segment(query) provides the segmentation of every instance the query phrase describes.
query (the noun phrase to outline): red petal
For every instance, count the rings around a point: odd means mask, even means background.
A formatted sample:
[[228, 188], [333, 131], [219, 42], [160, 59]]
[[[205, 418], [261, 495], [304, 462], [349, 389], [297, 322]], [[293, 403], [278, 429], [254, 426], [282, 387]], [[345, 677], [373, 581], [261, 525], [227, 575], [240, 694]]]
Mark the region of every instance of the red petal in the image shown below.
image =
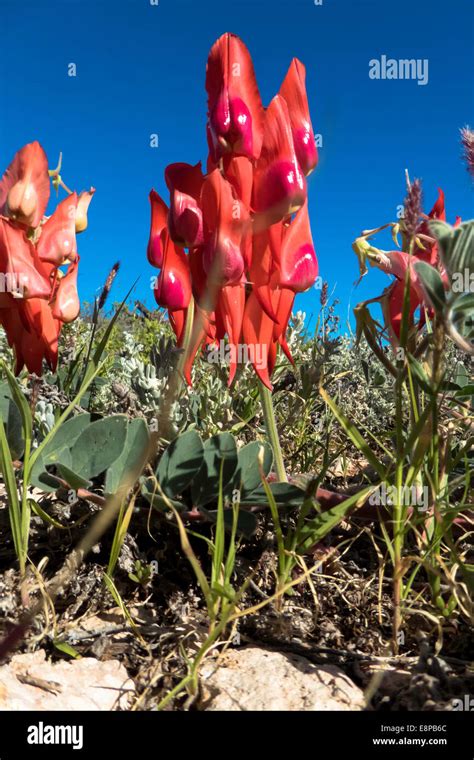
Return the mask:
[[95, 193], [95, 188], [91, 188], [90, 191], [84, 191], [79, 194], [75, 220], [76, 235], [86, 230], [88, 225], [88, 209], [91, 202], [92, 198]]
[[225, 287], [221, 290], [219, 298], [219, 309], [223, 319], [226, 331], [229, 337], [230, 344], [234, 347], [229, 372], [228, 384], [230, 385], [234, 378], [237, 367], [237, 362], [235, 358], [235, 354], [240, 343], [245, 306], [245, 287], [243, 283]]
[[429, 217], [432, 219], [436, 219], [444, 221], [446, 220], [445, 203], [445, 196], [443, 190], [440, 188], [438, 188], [438, 197], [433, 207], [429, 213]]
[[235, 35], [227, 33], [219, 38], [210, 51], [207, 65], [206, 80], [206, 88], [208, 95], [208, 107], [209, 131], [212, 142], [212, 160], [216, 160], [225, 153], [229, 152], [255, 159], [259, 156], [262, 144], [263, 122], [263, 109], [250, 54], [242, 41]]
[[11, 309], [0, 309], [0, 321], [6, 332], [9, 345], [14, 348], [16, 358], [15, 373], [19, 374], [25, 364], [30, 372], [41, 375], [43, 359], [47, 361], [50, 367], [54, 371], [57, 365], [58, 339], [61, 325], [53, 317], [50, 307], [45, 300], [36, 298], [25, 300], [16, 300], [11, 297]]
[[305, 84], [306, 71], [304, 66], [296, 57], [292, 62], [280, 89], [280, 93], [287, 103], [289, 112], [296, 154], [300, 165], [305, 175], [309, 175], [316, 166], [318, 161], [318, 156], [313, 129], [310, 117], [309, 108]]
[[414, 256], [410, 259], [409, 254], [399, 250], [395, 251], [383, 252], [383, 257], [379, 257], [376, 266], [387, 274], [391, 274], [404, 284], [405, 277], [407, 268], [410, 267], [410, 282], [411, 290], [415, 292], [420, 302], [423, 298], [423, 293], [418, 275], [413, 265], [420, 257]]
[[285, 288], [280, 288], [276, 293], [276, 301], [275, 308], [277, 319], [273, 329], [273, 337], [275, 341], [285, 337], [295, 298], [295, 294], [292, 290]]
[[66, 274], [61, 279], [56, 294], [53, 309], [53, 317], [64, 323], [69, 323], [75, 320], [79, 314], [80, 308], [80, 304], [77, 289], [77, 280], [79, 257], [76, 261], [69, 266]]
[[312, 240], [308, 210], [307, 200], [295, 217], [285, 234], [281, 251], [281, 275], [280, 282], [281, 286], [289, 288], [295, 292], [304, 292], [315, 283], [318, 273], [318, 263]]
[[218, 283], [222, 286], [236, 284], [240, 281], [244, 269], [243, 248], [243, 241], [248, 225], [248, 213], [242, 203], [234, 196], [231, 184], [226, 181], [219, 170], [214, 170], [206, 179], [203, 185], [201, 200], [204, 221], [205, 243], [203, 263], [206, 271], [211, 280]]
[[[386, 323], [389, 329], [393, 343], [397, 343], [400, 336], [404, 296], [404, 282], [396, 280], [386, 291], [382, 304], [385, 315]], [[418, 295], [414, 290], [410, 290], [410, 309], [409, 313], [410, 323], [412, 322], [414, 313], [420, 304], [421, 300]]]
[[42, 227], [37, 249], [40, 260], [60, 266], [67, 261], [73, 262], [77, 256], [76, 236], [75, 225], [78, 197], [76, 193], [72, 193], [59, 204], [53, 214]]
[[45, 152], [38, 142], [31, 142], [18, 151], [5, 173], [0, 183], [0, 214], [6, 215], [27, 226], [37, 227], [45, 213], [50, 194], [50, 184], [47, 158]]
[[201, 162], [194, 166], [183, 163], [176, 163], [168, 166], [165, 171], [165, 180], [171, 194], [171, 202], [169, 216], [169, 229], [172, 239], [179, 244], [189, 247], [203, 244], [203, 229], [202, 214], [199, 204], [201, 190], [204, 179], [201, 169]]
[[173, 330], [175, 333], [177, 341], [177, 346], [181, 347], [184, 334], [185, 327], [186, 321], [187, 309], [180, 309], [182, 310], [168, 311], [169, 320]]
[[307, 191], [306, 180], [301, 170], [296, 156], [287, 104], [281, 96], [276, 96], [271, 102], [266, 114], [262, 152], [255, 169], [254, 182], [253, 207], [256, 214], [256, 228], [261, 229], [271, 225], [296, 212], [305, 202]]
[[150, 264], [157, 268], [161, 268], [163, 263], [163, 246], [162, 233], [167, 229], [168, 207], [156, 191], [152, 189], [149, 195], [151, 207], [151, 220], [150, 233], [147, 251], [147, 257]]
[[223, 160], [224, 173], [226, 178], [231, 184], [236, 194], [237, 198], [241, 200], [245, 207], [249, 209], [251, 205], [251, 201], [253, 181], [253, 166], [250, 160], [245, 157], [236, 157], [229, 154]]
[[246, 346], [254, 357], [258, 355], [262, 357], [261, 365], [254, 360], [253, 364], [255, 371], [263, 383], [272, 391], [268, 365], [268, 356], [272, 342], [273, 328], [274, 323], [268, 316], [261, 307], [254, 292], [252, 292], [247, 300], [244, 314], [243, 325], [243, 338]]
[[186, 309], [189, 305], [192, 293], [191, 279], [188, 261], [184, 250], [173, 243], [165, 233], [167, 237], [164, 249], [163, 264], [155, 290], [155, 299], [159, 305], [171, 311]]
[[4, 274], [7, 285], [12, 292], [17, 291], [25, 298], [31, 298], [35, 297], [49, 299], [51, 292], [51, 285], [49, 279], [49, 268], [39, 261], [34, 247], [22, 229], [13, 227], [11, 223], [5, 219], [0, 218], [0, 271]]

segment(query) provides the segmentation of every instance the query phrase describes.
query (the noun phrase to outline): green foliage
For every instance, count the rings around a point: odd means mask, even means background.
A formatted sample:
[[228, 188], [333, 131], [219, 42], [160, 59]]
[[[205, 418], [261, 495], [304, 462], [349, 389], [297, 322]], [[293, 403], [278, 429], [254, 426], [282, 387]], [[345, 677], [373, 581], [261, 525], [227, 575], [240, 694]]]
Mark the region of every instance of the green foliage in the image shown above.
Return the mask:
[[444, 319], [449, 335], [463, 351], [474, 355], [474, 220], [467, 221], [455, 228], [444, 222], [436, 220], [429, 224], [438, 241], [442, 260], [448, 276], [450, 292], [446, 296], [440, 277], [429, 264], [416, 264], [417, 271], [421, 278], [430, 300], [440, 316]]
[[127, 469], [133, 467], [135, 460], [140, 457], [149, 444], [149, 434], [146, 424], [140, 419], [129, 421], [125, 415], [115, 415], [92, 422], [90, 414], [81, 414], [64, 423], [51, 441], [44, 448], [36, 462], [31, 474], [31, 482], [39, 488], [50, 492], [55, 490], [62, 484], [46, 469], [51, 466], [55, 468], [59, 477], [74, 489], [90, 486], [93, 478], [105, 473], [105, 493], [115, 493]]
[[21, 415], [18, 407], [12, 397], [11, 390], [8, 383], [5, 382], [0, 384], [0, 415], [4, 423], [6, 437], [13, 459], [18, 460], [22, 457], [25, 445]]
[[[181, 510], [198, 507], [209, 520], [215, 521], [218, 512], [211, 505], [217, 504], [220, 487], [229, 513], [225, 519], [231, 524], [231, 502], [238, 502], [241, 507], [268, 506], [268, 498], [261, 480], [269, 475], [273, 462], [271, 447], [265, 442], [252, 442], [238, 449], [235, 438], [229, 433], [217, 434], [203, 442], [196, 430], [189, 430], [176, 438], [167, 448], [162, 455], [155, 472], [155, 478], [143, 478], [142, 493], [155, 508], [166, 510], [170, 507], [167, 499], [162, 497], [161, 493], [170, 499], [172, 506]], [[301, 505], [305, 493], [297, 486], [286, 483], [271, 483], [269, 487], [279, 508], [289, 508]], [[256, 528], [256, 518], [252, 513], [242, 511], [239, 516], [238, 530], [250, 536]]]

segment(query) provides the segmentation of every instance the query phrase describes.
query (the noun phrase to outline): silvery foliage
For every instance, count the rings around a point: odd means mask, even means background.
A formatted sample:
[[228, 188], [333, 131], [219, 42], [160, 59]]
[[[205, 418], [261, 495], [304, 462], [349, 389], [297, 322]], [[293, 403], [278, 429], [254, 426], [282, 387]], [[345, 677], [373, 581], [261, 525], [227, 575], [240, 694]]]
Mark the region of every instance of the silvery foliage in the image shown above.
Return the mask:
[[335, 374], [347, 372], [335, 384], [338, 402], [346, 416], [355, 422], [360, 422], [376, 434], [385, 431], [393, 425], [395, 410], [392, 390], [393, 380], [384, 370], [364, 340], [356, 347], [352, 336], [344, 335], [341, 339], [338, 351], [332, 363]]
[[35, 421], [37, 426], [46, 434], [51, 430], [54, 425], [55, 421], [54, 408], [53, 404], [42, 399], [39, 399], [36, 405], [35, 412]]

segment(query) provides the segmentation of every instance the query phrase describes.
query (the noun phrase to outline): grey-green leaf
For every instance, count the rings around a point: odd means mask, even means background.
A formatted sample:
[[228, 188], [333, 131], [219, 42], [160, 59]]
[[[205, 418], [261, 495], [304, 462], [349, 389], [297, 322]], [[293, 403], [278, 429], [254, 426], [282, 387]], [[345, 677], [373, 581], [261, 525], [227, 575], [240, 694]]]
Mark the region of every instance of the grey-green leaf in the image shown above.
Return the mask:
[[240, 491], [243, 498], [247, 496], [261, 485], [261, 476], [258, 458], [262, 456], [263, 473], [266, 477], [271, 469], [273, 462], [273, 454], [271, 446], [266, 442], [262, 442], [254, 441], [242, 447], [238, 452], [238, 467], [235, 484]]
[[125, 445], [127, 433], [127, 417], [123, 415], [116, 415], [96, 421], [84, 429], [75, 442], [70, 451], [75, 473], [81, 476], [90, 479], [104, 472], [120, 457]]
[[437, 312], [441, 312], [446, 304], [446, 297], [442, 280], [438, 271], [429, 264], [423, 261], [419, 261], [413, 265], [421, 281], [423, 289], [431, 305]]
[[190, 485], [193, 479], [202, 467], [204, 456], [204, 449], [202, 441], [198, 433], [194, 430], [189, 430], [176, 438], [167, 448], [161, 457], [156, 470], [156, 476], [165, 494], [172, 497], [179, 495]]
[[213, 436], [204, 443], [204, 454], [202, 466], [193, 481], [192, 492], [193, 504], [197, 506], [203, 505], [217, 499], [219, 492], [220, 475], [222, 462], [222, 479], [224, 495], [229, 494], [234, 486], [234, 478], [238, 462], [236, 443], [231, 433], [223, 433]]
[[12, 398], [8, 384], [2, 383], [0, 386], [0, 415], [4, 424], [6, 436], [13, 459], [20, 459], [24, 451], [24, 440], [22, 418], [19, 410], [15, 402]]
[[129, 470], [135, 471], [139, 467], [148, 449], [150, 442], [150, 436], [146, 422], [142, 419], [138, 418], [129, 422], [127, 427], [125, 444], [119, 457], [111, 464], [107, 470], [105, 484], [105, 491], [106, 495], [117, 493], [121, 483]]

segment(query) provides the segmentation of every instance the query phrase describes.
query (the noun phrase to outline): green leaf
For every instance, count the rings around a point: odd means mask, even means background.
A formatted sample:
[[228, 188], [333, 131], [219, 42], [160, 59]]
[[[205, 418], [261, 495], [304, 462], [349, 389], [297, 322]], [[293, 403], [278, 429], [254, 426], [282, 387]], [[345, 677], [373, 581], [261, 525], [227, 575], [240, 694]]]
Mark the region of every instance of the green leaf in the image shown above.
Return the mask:
[[195, 430], [189, 430], [176, 438], [167, 448], [161, 457], [156, 470], [156, 477], [166, 495], [173, 497], [179, 495], [188, 487], [203, 465], [204, 449], [200, 436]]
[[185, 506], [183, 503], [168, 497], [164, 498], [156, 488], [156, 483], [154, 478], [143, 478], [141, 481], [141, 493], [143, 496], [152, 507], [162, 512], [169, 512], [170, 508], [170, 504], [179, 511], [183, 510]]
[[297, 550], [300, 554], [311, 548], [314, 544], [322, 539], [342, 521], [353, 507], [361, 506], [376, 488], [372, 486], [364, 489], [351, 496], [331, 509], [321, 512], [311, 519], [307, 521], [301, 526], [298, 537]]
[[457, 276], [463, 281], [466, 270], [468, 275], [473, 272], [474, 258], [474, 220], [470, 220], [461, 224], [455, 228], [445, 222], [438, 220], [432, 220], [429, 224], [431, 230], [437, 239], [439, 244], [440, 252], [442, 261], [450, 277], [451, 283], [454, 287]]
[[60, 477], [67, 482], [67, 483], [72, 489], [76, 491], [81, 488], [87, 489], [92, 485], [92, 481], [76, 473], [74, 470], [62, 463], [57, 463], [57, 469]]
[[100, 365], [100, 359], [107, 343], [113, 328], [129, 296], [136, 284], [137, 280], [132, 286], [108, 324], [103, 336], [87, 368], [80, 387], [74, 398], [58, 419], [55, 424], [35, 451], [31, 454], [30, 467], [33, 469], [37, 460], [41, 457], [45, 448], [49, 446], [60, 430], [95, 378], [104, 367], [104, 362]]
[[[251, 538], [254, 534], [257, 528], [258, 523], [257, 516], [253, 513], [242, 510], [240, 510], [237, 519], [237, 532], [243, 535], [247, 538]], [[234, 517], [232, 509], [225, 509], [223, 517], [226, 530], [230, 532], [232, 529]], [[216, 523], [218, 516], [218, 510], [208, 510], [202, 507], [199, 509], [211, 522]]]
[[435, 268], [423, 261], [419, 261], [414, 264], [414, 268], [420, 279], [423, 289], [428, 300], [432, 306], [437, 312], [441, 313], [446, 304], [446, 296], [441, 276]]
[[465, 397], [469, 396], [474, 395], [474, 384], [469, 384], [456, 391], [454, 394], [455, 397]]
[[408, 362], [411, 370], [421, 388], [428, 394], [432, 394], [433, 390], [430, 379], [427, 374], [423, 366], [412, 354], [408, 353], [407, 356]]
[[19, 385], [16, 379], [4, 361], [2, 361], [2, 366], [6, 375], [7, 381], [11, 391], [12, 396], [17, 406], [21, 416], [23, 424], [23, 428], [26, 439], [31, 441], [32, 433], [32, 416], [28, 402], [21, 390]]
[[221, 462], [223, 462], [222, 474], [223, 494], [227, 495], [233, 490], [234, 477], [238, 462], [237, 450], [235, 440], [231, 434], [223, 433], [213, 436], [204, 443], [204, 455], [201, 468], [193, 480], [192, 489], [193, 504], [197, 506], [204, 505], [212, 501], [217, 501], [219, 490], [219, 485], [221, 466]]
[[62, 641], [58, 639], [54, 639], [53, 644], [57, 650], [75, 659], [79, 659], [83, 656], [72, 646], [66, 642]]
[[453, 340], [466, 352], [472, 354], [474, 353], [474, 293], [467, 292], [457, 297], [450, 305], [446, 318], [448, 329]]
[[70, 528], [62, 524], [57, 520], [50, 516], [34, 499], [30, 499], [29, 502], [31, 510], [40, 517], [44, 522], [57, 528], [63, 530], [69, 530]]
[[240, 490], [243, 499], [250, 494], [261, 485], [261, 476], [258, 458], [263, 454], [263, 473], [265, 477], [269, 474], [273, 463], [273, 452], [270, 443], [254, 441], [242, 447], [238, 452], [238, 467], [235, 480], [235, 487]]
[[42, 459], [46, 465], [53, 464], [62, 459], [64, 452], [69, 451], [81, 434], [91, 423], [91, 415], [87, 413], [75, 416], [64, 423], [59, 429], [54, 438], [44, 449], [42, 453]]
[[10, 389], [7, 383], [0, 384], [0, 415], [4, 424], [7, 439], [13, 459], [17, 460], [21, 459], [24, 451], [25, 445], [23, 430], [22, 419], [20, 412], [16, 404], [12, 398]]
[[[295, 485], [289, 483], [282, 482], [278, 483], [272, 483], [268, 484], [271, 492], [277, 505], [281, 507], [291, 508], [300, 506], [305, 498], [305, 491]], [[263, 485], [262, 485], [245, 498], [241, 500], [241, 505], [246, 506], [256, 506], [268, 504], [268, 499], [266, 491]]]
[[142, 419], [138, 418], [131, 421], [127, 427], [125, 444], [121, 454], [110, 466], [107, 470], [105, 485], [105, 494], [109, 495], [117, 492], [126, 473], [130, 469], [134, 470], [140, 468], [141, 463], [146, 455], [150, 444], [150, 436], [146, 422]]
[[127, 435], [127, 417], [123, 415], [115, 415], [95, 422], [85, 428], [76, 440], [70, 450], [70, 454], [74, 465], [74, 472], [86, 479], [90, 479], [104, 472], [119, 458], [124, 448]]
[[36, 460], [30, 476], [30, 482], [35, 486], [49, 492], [56, 491], [60, 484], [51, 476], [47, 472], [47, 466], [56, 465], [60, 462], [65, 466], [72, 468], [72, 462], [70, 453], [70, 449], [81, 434], [91, 422], [91, 414], [81, 414], [66, 421], [58, 430], [55, 436], [46, 445], [40, 455]]
[[9, 515], [12, 531], [16, 554], [20, 558], [24, 556], [25, 538], [22, 531], [22, 518], [14, 469], [13, 468], [11, 454], [6, 436], [3, 420], [0, 417], [0, 467], [6, 492], [8, 497]]

